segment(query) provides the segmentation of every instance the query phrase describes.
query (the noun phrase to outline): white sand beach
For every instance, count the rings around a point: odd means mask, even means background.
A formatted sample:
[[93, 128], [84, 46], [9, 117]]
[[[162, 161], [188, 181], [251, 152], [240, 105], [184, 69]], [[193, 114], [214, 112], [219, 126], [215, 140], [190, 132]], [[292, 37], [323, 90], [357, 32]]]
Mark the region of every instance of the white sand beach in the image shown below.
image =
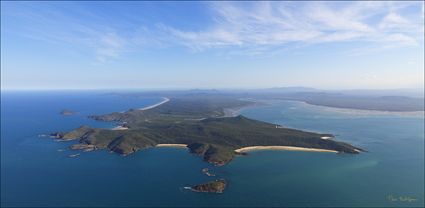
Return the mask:
[[312, 148], [308, 148], [289, 146], [249, 146], [251, 147], [246, 147], [234, 150], [236, 151], [234, 152], [240, 153], [258, 150], [280, 150], [299, 151], [320, 152], [327, 152], [338, 153], [338, 151], [332, 150], [322, 149]]
[[321, 139], [327, 140], [328, 139], [332, 139], [333, 137], [326, 136], [322, 136]]
[[163, 97], [163, 101], [160, 102], [156, 104], [142, 108], [138, 109], [141, 110], [146, 110], [154, 108], [163, 104], [169, 101], [170, 101], [170, 99], [165, 97]]
[[187, 144], [157, 144], [156, 147], [174, 147], [183, 148], [187, 148]]
[[122, 126], [117, 126], [111, 129], [114, 130], [127, 130], [130, 128]]

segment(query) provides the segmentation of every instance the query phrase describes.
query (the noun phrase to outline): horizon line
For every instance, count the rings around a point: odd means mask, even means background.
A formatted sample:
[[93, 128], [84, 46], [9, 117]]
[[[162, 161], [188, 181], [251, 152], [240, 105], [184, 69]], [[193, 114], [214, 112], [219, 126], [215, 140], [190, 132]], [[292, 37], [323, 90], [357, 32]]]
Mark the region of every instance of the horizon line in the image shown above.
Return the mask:
[[218, 88], [216, 87], [209, 87], [211, 88], [205, 87], [206, 88], [198, 87], [175, 87], [153, 88], [155, 87], [149, 88], [0, 88], [0, 91], [95, 91], [116, 90], [123, 91], [127, 90], [132, 91], [136, 90], [149, 91], [160, 91], [173, 90], [177, 91], [194, 90], [258, 90], [277, 89], [302, 88], [314, 90], [335, 91], [344, 90], [342, 91], [367, 90], [378, 90], [376, 91], [383, 90], [425, 90], [425, 86], [421, 88], [422, 87], [416, 87], [394, 88], [331, 88], [333, 89], [327, 88], [320, 88], [304, 86], [277, 86], [273, 87], [227, 87], [229, 88], [223, 87]]

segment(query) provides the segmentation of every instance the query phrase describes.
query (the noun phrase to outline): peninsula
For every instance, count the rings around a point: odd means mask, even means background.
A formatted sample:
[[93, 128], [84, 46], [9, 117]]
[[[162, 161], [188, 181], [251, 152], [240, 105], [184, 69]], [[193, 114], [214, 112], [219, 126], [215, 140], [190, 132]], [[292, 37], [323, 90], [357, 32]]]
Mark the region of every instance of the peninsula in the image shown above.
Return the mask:
[[235, 112], [239, 109], [255, 104], [253, 101], [242, 100], [226, 96], [177, 96], [167, 98], [155, 105], [140, 109], [131, 109], [125, 112], [116, 112], [104, 115], [94, 115], [89, 118], [101, 121], [115, 122], [126, 127], [120, 130], [95, 128], [83, 126], [71, 131], [54, 133], [56, 139], [63, 140], [78, 140], [79, 144], [71, 148], [86, 151], [101, 149], [107, 149], [122, 155], [127, 155], [143, 149], [153, 147], [170, 146], [187, 147], [189, 151], [202, 157], [205, 161], [217, 165], [224, 165], [228, 163], [238, 154], [245, 154], [246, 151], [258, 149], [279, 149], [358, 154], [363, 149], [332, 139], [322, 139], [333, 137], [333, 135], [302, 131], [283, 127], [276, 129], [276, 124], [268, 123], [248, 118], [241, 115], [228, 115], [229, 111]]

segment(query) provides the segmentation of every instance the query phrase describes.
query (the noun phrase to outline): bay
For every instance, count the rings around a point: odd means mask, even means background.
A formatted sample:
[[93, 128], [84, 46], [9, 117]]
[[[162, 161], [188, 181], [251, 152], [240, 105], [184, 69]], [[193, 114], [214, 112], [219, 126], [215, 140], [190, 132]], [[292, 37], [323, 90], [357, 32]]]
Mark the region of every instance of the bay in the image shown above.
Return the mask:
[[[367, 153], [356, 155], [325, 153], [281, 151], [255, 151], [246, 156], [239, 156], [228, 165], [221, 167], [211, 166], [182, 148], [150, 148], [125, 157], [106, 151], [83, 152], [77, 157], [69, 159], [68, 155], [78, 153], [67, 149], [69, 142], [58, 142], [38, 135], [59, 131], [66, 131], [84, 124], [97, 127], [110, 128], [116, 124], [90, 120], [86, 116], [149, 106], [163, 100], [158, 97], [143, 97], [121, 96], [104, 92], [75, 91], [71, 92], [2, 92], [1, 115], [1, 206], [8, 206], [277, 206], [424, 206], [424, 117], [378, 113], [359, 113], [355, 111], [343, 111], [291, 101], [274, 102], [270, 105], [245, 109], [241, 113], [248, 117], [299, 129], [336, 134], [338, 139], [366, 149]], [[204, 194], [187, 191], [182, 187], [213, 180], [200, 171], [207, 166], [218, 178], [225, 178], [230, 183], [224, 194]], [[79, 113], [71, 116], [63, 116], [58, 113], [65, 108]]]

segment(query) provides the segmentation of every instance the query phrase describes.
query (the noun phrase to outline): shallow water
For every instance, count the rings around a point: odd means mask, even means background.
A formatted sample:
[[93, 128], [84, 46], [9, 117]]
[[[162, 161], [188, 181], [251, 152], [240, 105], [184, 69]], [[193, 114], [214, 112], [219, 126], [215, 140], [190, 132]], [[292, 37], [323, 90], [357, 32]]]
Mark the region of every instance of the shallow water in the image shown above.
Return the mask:
[[[148, 106], [159, 102], [162, 98], [140, 98], [124, 97], [97, 92], [2, 92], [1, 115], [1, 206], [192, 206], [380, 206], [424, 206], [424, 118], [415, 116], [378, 115], [347, 113], [296, 102], [276, 102], [272, 105], [242, 110], [242, 114], [252, 118], [301, 129], [336, 134], [337, 139], [348, 142], [365, 149], [370, 152], [358, 155], [306, 152], [276, 151], [260, 151], [252, 152], [247, 156], [240, 156], [225, 167], [213, 167], [183, 148], [152, 148], [124, 157], [105, 151], [87, 152], [71, 159], [68, 155], [78, 153], [67, 149], [71, 143], [54, 141], [47, 138], [38, 138], [39, 134], [69, 130], [84, 124], [99, 127], [110, 128], [116, 124], [95, 121], [87, 119], [87, 115], [104, 113]], [[224, 194], [206, 194], [190, 192], [182, 187], [222, 177], [230, 182]], [[80, 112], [72, 116], [62, 116], [58, 113], [65, 108]], [[218, 177], [208, 177], [200, 171], [207, 166]]]

